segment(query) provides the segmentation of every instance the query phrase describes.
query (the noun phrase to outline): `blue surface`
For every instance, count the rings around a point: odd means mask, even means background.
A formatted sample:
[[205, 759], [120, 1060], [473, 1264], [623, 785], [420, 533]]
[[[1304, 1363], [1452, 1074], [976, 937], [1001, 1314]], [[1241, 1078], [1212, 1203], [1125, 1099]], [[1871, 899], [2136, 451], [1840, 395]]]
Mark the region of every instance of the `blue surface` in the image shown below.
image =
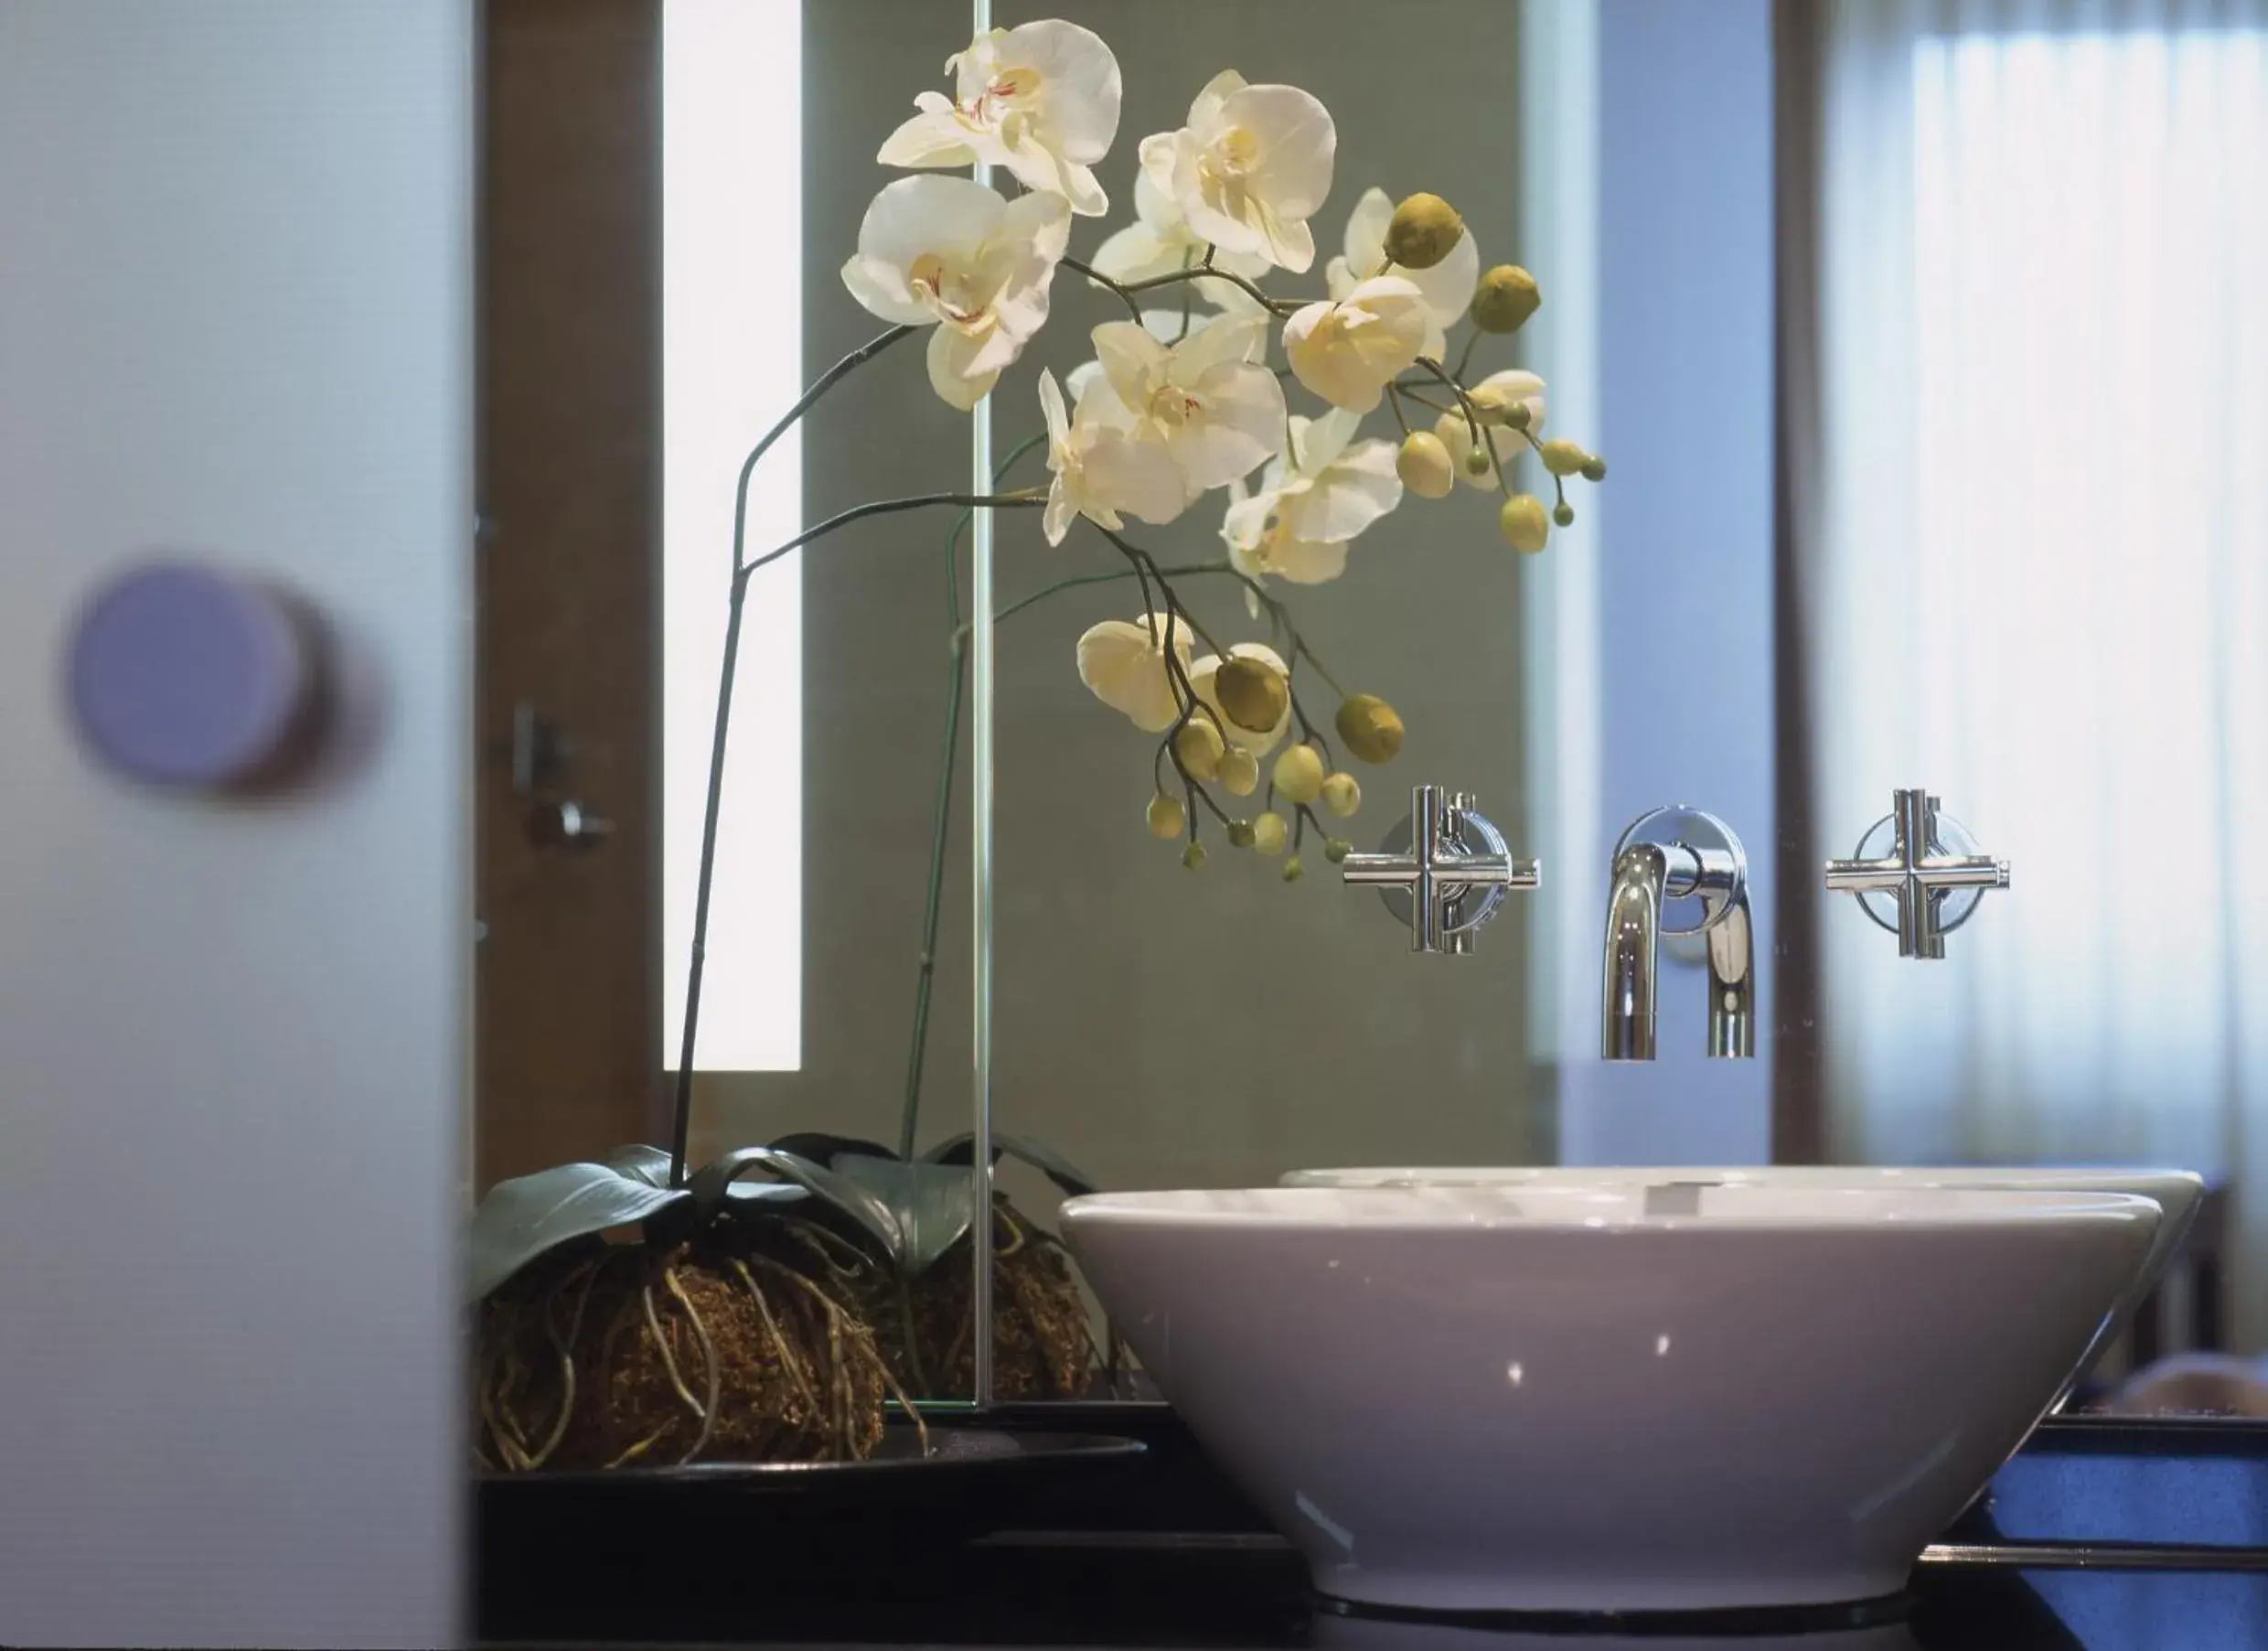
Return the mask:
[[71, 641], [69, 675], [71, 707], [82, 737], [92, 753], [118, 771], [149, 784], [181, 787], [219, 787], [245, 778], [271, 759], [291, 731], [309, 686], [307, 664], [294, 621], [280, 601], [253, 583], [216, 570], [187, 564], [162, 564], [134, 570], [116, 579], [89, 606]]
[[1612, 468], [1600, 499], [1601, 834], [1584, 868], [1603, 898], [1608, 854], [1624, 825], [1652, 807], [1678, 802], [1718, 815], [1738, 834], [1748, 852], [1760, 956], [1760, 1057], [1746, 1062], [1705, 1059], [1702, 968], [1664, 958], [1659, 1061], [1608, 1066], [1589, 1049], [1569, 1052], [1561, 1122], [1562, 1159], [1568, 1163], [1760, 1163], [1769, 1159], [1777, 810], [1774, 789], [1773, 565], [1772, 57], [1770, 0], [1602, 0], [1599, 8], [1599, 446]]

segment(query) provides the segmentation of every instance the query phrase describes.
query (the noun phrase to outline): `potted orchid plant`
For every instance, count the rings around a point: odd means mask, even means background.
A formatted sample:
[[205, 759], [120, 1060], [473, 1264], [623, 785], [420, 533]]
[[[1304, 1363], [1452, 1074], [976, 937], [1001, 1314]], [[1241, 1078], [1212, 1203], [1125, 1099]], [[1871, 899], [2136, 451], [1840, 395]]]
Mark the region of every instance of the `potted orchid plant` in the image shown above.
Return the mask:
[[[1535, 282], [1514, 264], [1485, 266], [1458, 210], [1436, 195], [1364, 193], [1313, 292], [1279, 291], [1278, 280], [1311, 274], [1336, 166], [1336, 123], [1310, 92], [1222, 70], [1198, 91], [1182, 125], [1141, 139], [1131, 177], [1132, 219], [1080, 258], [1073, 231], [1112, 206], [1098, 172], [1118, 138], [1121, 72], [1107, 43], [1078, 24], [1051, 18], [980, 35], [947, 63], [952, 91], [925, 91], [876, 158], [904, 172], [872, 198], [841, 280], [887, 329], [828, 370], [754, 446], [742, 468], [672, 1151], [644, 1147], [499, 1184], [474, 1218], [479, 1459], [495, 1470], [777, 1456], [855, 1458], [874, 1447], [885, 1401], [957, 1378], [969, 1333], [966, 1256], [977, 1225], [967, 1137], [916, 1155], [921, 1079], [968, 628], [955, 596], [944, 744], [901, 1137], [892, 1147], [814, 1134], [742, 1150], [689, 1175], [686, 1146], [701, 968], [735, 661], [751, 575], [852, 522], [883, 514], [957, 509], [948, 556], [975, 511], [1031, 512], [1046, 545], [1091, 541], [1105, 558], [999, 610], [1002, 621], [1065, 589], [1116, 581], [1129, 586], [1129, 616], [1088, 627], [1072, 650], [1079, 681], [1150, 741], [1144, 820], [1195, 870], [1211, 837], [1300, 874], [1309, 837], [1334, 862], [1348, 850], [1332, 824], [1361, 806], [1353, 763], [1390, 762], [1405, 730], [1385, 698], [1343, 688], [1298, 623], [1289, 591], [1341, 578], [1355, 541], [1412, 496], [1437, 501], [1463, 488], [1490, 499], [1504, 541], [1532, 554], [1573, 519], [1567, 481], [1604, 479], [1604, 462], [1572, 440], [1546, 437], [1543, 381], [1512, 365], [1471, 377], [1480, 347], [1517, 332], [1541, 303]], [[866, 501], [754, 555], [744, 541], [748, 479], [771, 446], [837, 383], [919, 335], [930, 388], [956, 409], [1021, 403], [1036, 416], [986, 491], [932, 492]], [[1013, 1342], [1011, 1391], [1074, 1391], [1105, 1365], [1061, 1245], [1008, 1205], [993, 1226], [996, 1275], [1031, 1334]], [[1068, 287], [1104, 306], [1084, 365], [1004, 384]], [[1198, 619], [1184, 588], [1215, 579], [1237, 589], [1251, 637]], [[1167, 560], [1136, 535], [1191, 519], [1207, 523], [1212, 552]], [[1079, 1171], [1037, 1142], [995, 1138], [1072, 1192], [1092, 1189]], [[1005, 175], [1009, 189], [949, 172], [974, 166]], [[1045, 480], [1008, 485], [1028, 458], [1044, 464]], [[1552, 503], [1514, 480], [1535, 467]]]

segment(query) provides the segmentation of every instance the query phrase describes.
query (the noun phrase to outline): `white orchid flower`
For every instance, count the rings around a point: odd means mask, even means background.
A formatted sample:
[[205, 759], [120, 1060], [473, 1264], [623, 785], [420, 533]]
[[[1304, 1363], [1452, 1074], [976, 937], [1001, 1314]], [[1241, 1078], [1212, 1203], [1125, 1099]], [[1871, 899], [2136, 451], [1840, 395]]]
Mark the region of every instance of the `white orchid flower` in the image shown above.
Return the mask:
[[1192, 233], [1230, 253], [1257, 255], [1295, 273], [1311, 267], [1315, 245], [1307, 221], [1328, 196], [1335, 157], [1336, 129], [1325, 106], [1309, 93], [1286, 85], [1249, 85], [1231, 69], [1217, 75], [1197, 94], [1184, 128], [1145, 137], [1139, 150], [1143, 172], [1181, 209]]
[[[1113, 233], [1100, 245], [1091, 262], [1096, 272], [1123, 284], [1132, 284], [1193, 268], [1202, 263], [1209, 243], [1191, 229], [1185, 213], [1146, 171], [1138, 172], [1133, 193], [1138, 221]], [[1238, 314], [1267, 315], [1264, 305], [1235, 282], [1200, 275], [1190, 284], [1197, 295], [1222, 311]], [[1265, 256], [1215, 250], [1214, 263], [1218, 268], [1253, 280], [1271, 267]]]
[[[1413, 283], [1424, 300], [1431, 325], [1420, 354], [1440, 360], [1446, 347], [1446, 329], [1464, 316], [1471, 302], [1480, 274], [1479, 252], [1469, 228], [1441, 262], [1422, 271], [1396, 267], [1391, 272]], [[1326, 268], [1328, 289], [1333, 299], [1346, 298], [1362, 280], [1385, 272], [1385, 239], [1396, 205], [1383, 189], [1373, 187], [1361, 197], [1348, 220], [1344, 239], [1344, 255], [1332, 259]]]
[[936, 325], [928, 346], [929, 379], [939, 396], [956, 408], [971, 409], [1047, 318], [1052, 280], [1067, 244], [1069, 213], [1064, 197], [1050, 193], [1025, 195], [1011, 202], [970, 179], [924, 175], [895, 180], [878, 192], [861, 221], [858, 252], [841, 270], [845, 285], [863, 306], [884, 320], [905, 325]]
[[[1123, 526], [1121, 511], [1157, 524], [1174, 519], [1185, 505], [1182, 472], [1161, 441], [1139, 437], [1085, 416], [1067, 416], [1063, 392], [1052, 372], [1043, 370], [1038, 383], [1048, 438], [1048, 466], [1054, 477], [1043, 515], [1043, 531], [1050, 545], [1061, 543], [1075, 516], [1084, 515], [1115, 532]], [[1096, 386], [1091, 380], [1078, 409], [1083, 415]]]
[[[1264, 732], [1246, 729], [1231, 718], [1220, 704], [1215, 692], [1215, 679], [1224, 660], [1223, 656], [1206, 655], [1189, 668], [1190, 681], [1198, 700], [1212, 712], [1214, 723], [1228, 742], [1251, 752], [1255, 756], [1265, 755], [1284, 738], [1292, 717], [1289, 703], [1272, 729]], [[1249, 658], [1265, 663], [1287, 680], [1290, 672], [1279, 654], [1262, 643], [1235, 643], [1226, 651], [1226, 659]]]
[[[1078, 640], [1076, 655], [1079, 678], [1100, 701], [1125, 714], [1143, 732], [1162, 733], [1178, 720], [1180, 709], [1167, 663], [1168, 618], [1161, 612], [1134, 622], [1106, 620], [1089, 628]], [[1189, 670], [1190, 636], [1185, 626], [1171, 626], [1173, 651], [1184, 671]]]
[[[1537, 374], [1523, 370], [1504, 370], [1490, 375], [1466, 392], [1482, 420], [1484, 435], [1499, 465], [1509, 466], [1529, 445], [1527, 436], [1505, 421], [1510, 408], [1516, 403], [1524, 407], [1528, 414], [1527, 431], [1540, 434], [1546, 413], [1545, 383]], [[1457, 474], [1468, 486], [1492, 492], [1499, 488], [1496, 464], [1476, 475], [1467, 466], [1468, 456], [1476, 449], [1468, 421], [1461, 409], [1440, 414], [1433, 429], [1449, 449]]]
[[[1218, 317], [1199, 311], [1184, 316], [1178, 308], [1150, 307], [1140, 312], [1140, 325], [1151, 337], [1166, 347], [1179, 346], [1199, 329]], [[1246, 359], [1256, 364], [1265, 364], [1268, 351], [1268, 317], [1264, 310], [1250, 312], [1258, 324], [1246, 330], [1243, 340], [1246, 348]], [[1074, 371], [1101, 371], [1101, 361], [1091, 359]]]
[[[1242, 482], [1233, 484], [1221, 534], [1229, 550], [1230, 562], [1237, 571], [1256, 580], [1276, 575], [1295, 584], [1314, 584], [1336, 580], [1344, 572], [1349, 547], [1344, 541], [1323, 541], [1300, 539], [1290, 531], [1278, 508], [1280, 501], [1276, 492], [1265, 487], [1249, 495]], [[1247, 608], [1258, 608], [1258, 599], [1248, 594]]]
[[1221, 316], [1201, 324], [1177, 343], [1162, 343], [1147, 327], [1126, 321], [1102, 324], [1092, 334], [1102, 375], [1081, 402], [1083, 412], [1091, 405], [1098, 421], [1117, 425], [1133, 438], [1161, 442], [1182, 471], [1188, 499], [1243, 477], [1279, 451], [1287, 414], [1281, 385], [1270, 370], [1255, 363], [1266, 348], [1267, 325], [1265, 316]]
[[1375, 410], [1387, 383], [1413, 364], [1423, 350], [1432, 322], [1421, 294], [1409, 279], [1400, 276], [1379, 276], [1358, 282], [1343, 298], [1307, 305], [1286, 320], [1283, 337], [1289, 364], [1303, 386], [1338, 407], [1359, 413]]
[[1395, 466], [1395, 445], [1383, 439], [1353, 443], [1359, 417], [1341, 410], [1316, 420], [1291, 419], [1289, 451], [1268, 466], [1257, 491], [1246, 498], [1240, 485], [1234, 489], [1222, 531], [1233, 565], [1251, 578], [1277, 576], [1296, 584], [1319, 584], [1337, 578], [1344, 571], [1348, 542], [1399, 505], [1404, 489]]
[[1102, 216], [1108, 202], [1091, 168], [1107, 154], [1118, 125], [1122, 94], [1120, 67], [1103, 39], [1089, 30], [1061, 19], [1047, 19], [980, 35], [945, 66], [957, 80], [955, 100], [933, 91], [916, 96], [918, 113], [901, 125], [883, 145], [876, 159], [888, 166], [955, 168], [978, 164], [1002, 166], [1032, 190], [1063, 196], [1079, 216]]

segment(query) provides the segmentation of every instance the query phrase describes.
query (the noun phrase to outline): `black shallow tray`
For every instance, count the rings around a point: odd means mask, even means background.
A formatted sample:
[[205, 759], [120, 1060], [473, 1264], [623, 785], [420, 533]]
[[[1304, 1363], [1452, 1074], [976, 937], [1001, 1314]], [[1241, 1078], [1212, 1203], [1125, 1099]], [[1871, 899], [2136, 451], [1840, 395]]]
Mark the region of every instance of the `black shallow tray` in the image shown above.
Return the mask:
[[648, 1469], [477, 1475], [475, 1481], [476, 1621], [482, 1640], [742, 1637], [792, 1614], [791, 1599], [822, 1592], [897, 1592], [945, 1572], [969, 1540], [1023, 1519], [1045, 1519], [1050, 1498], [1075, 1490], [1083, 1499], [1147, 1453], [1140, 1441], [1104, 1435], [933, 1421], [926, 1457], [912, 1425], [893, 1422], [874, 1457], [861, 1463], [693, 1465]]

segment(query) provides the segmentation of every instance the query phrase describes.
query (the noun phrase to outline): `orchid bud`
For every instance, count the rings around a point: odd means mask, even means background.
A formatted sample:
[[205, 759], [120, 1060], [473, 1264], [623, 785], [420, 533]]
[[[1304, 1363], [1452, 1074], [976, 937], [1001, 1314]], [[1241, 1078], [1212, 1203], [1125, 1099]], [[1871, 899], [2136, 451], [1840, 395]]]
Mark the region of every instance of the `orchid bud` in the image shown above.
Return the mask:
[[1563, 477], [1578, 473], [1590, 456], [1578, 443], [1563, 438], [1556, 438], [1541, 444], [1539, 456], [1546, 469], [1554, 476]]
[[1434, 267], [1449, 255], [1465, 232], [1460, 215], [1445, 200], [1432, 193], [1419, 192], [1406, 198], [1394, 211], [1384, 239], [1387, 257], [1406, 269], [1419, 270]]
[[1226, 829], [1227, 839], [1232, 847], [1242, 849], [1253, 847], [1256, 840], [1256, 831], [1253, 822], [1243, 820], [1230, 821]]
[[1180, 837], [1187, 825], [1183, 804], [1178, 799], [1161, 793], [1152, 798], [1148, 807], [1146, 818], [1149, 829], [1153, 835], [1162, 840], [1171, 840]]
[[1223, 661], [1214, 680], [1214, 693], [1225, 713], [1239, 727], [1256, 734], [1265, 734], [1279, 726], [1289, 705], [1289, 688], [1282, 674], [1264, 660], [1239, 655]]
[[1175, 736], [1174, 748], [1182, 767], [1188, 776], [1201, 781], [1210, 781], [1217, 776], [1225, 749], [1225, 744], [1221, 734], [1209, 718], [1201, 714], [1192, 718]]
[[1283, 852], [1288, 840], [1289, 825], [1282, 816], [1271, 810], [1261, 814], [1251, 823], [1255, 836], [1255, 845], [1261, 853], [1272, 856]]
[[1335, 772], [1325, 777], [1321, 788], [1321, 800], [1327, 810], [1334, 816], [1344, 817], [1353, 815], [1361, 805], [1361, 789], [1358, 781], [1350, 773]]
[[1405, 730], [1402, 721], [1390, 704], [1375, 695], [1359, 693], [1346, 697], [1340, 706], [1334, 719], [1337, 731], [1349, 751], [1359, 759], [1375, 766], [1390, 762], [1402, 747]]
[[1520, 493], [1506, 500], [1500, 511], [1500, 530], [1507, 542], [1519, 551], [1530, 553], [1539, 552], [1546, 546], [1549, 526], [1546, 511], [1540, 500], [1532, 494]]
[[1288, 747], [1275, 761], [1271, 776], [1276, 790], [1294, 803], [1313, 803], [1319, 797], [1325, 776], [1321, 756], [1312, 745], [1299, 744]]
[[1326, 859], [1333, 863], [1342, 863], [1352, 851], [1352, 844], [1346, 839], [1330, 838], [1325, 841], [1324, 852]]
[[1232, 746], [1225, 753], [1219, 767], [1219, 781], [1229, 794], [1240, 797], [1251, 795], [1257, 788], [1259, 776], [1257, 756], [1242, 746]]
[[1586, 480], [1595, 483], [1603, 482], [1607, 474], [1607, 465], [1604, 459], [1596, 455], [1589, 455], [1581, 467], [1580, 473]]
[[1470, 309], [1474, 323], [1483, 330], [1500, 333], [1514, 333], [1540, 308], [1540, 295], [1535, 279], [1524, 270], [1515, 265], [1501, 264], [1490, 269], [1481, 276]]
[[1186, 869], [1196, 870], [1205, 863], [1206, 852], [1202, 843], [1193, 841], [1186, 845], [1182, 855], [1182, 863]]
[[1501, 386], [1483, 384], [1469, 390], [1465, 399], [1483, 423], [1504, 423], [1514, 399]]
[[1467, 472], [1475, 477], [1485, 477], [1492, 473], [1494, 459], [1490, 446], [1484, 442], [1468, 448], [1462, 464]]
[[1454, 470], [1447, 445], [1437, 435], [1428, 432], [1416, 432], [1406, 437], [1397, 453], [1396, 466], [1398, 477], [1410, 491], [1427, 499], [1438, 499], [1448, 495], [1455, 486]]
[[1283, 881], [1290, 883], [1300, 880], [1304, 875], [1304, 869], [1298, 855], [1293, 855], [1285, 862], [1281, 874]]
[[1576, 513], [1572, 506], [1562, 499], [1555, 507], [1552, 512], [1552, 520], [1558, 526], [1564, 528], [1573, 525], [1576, 519]]

